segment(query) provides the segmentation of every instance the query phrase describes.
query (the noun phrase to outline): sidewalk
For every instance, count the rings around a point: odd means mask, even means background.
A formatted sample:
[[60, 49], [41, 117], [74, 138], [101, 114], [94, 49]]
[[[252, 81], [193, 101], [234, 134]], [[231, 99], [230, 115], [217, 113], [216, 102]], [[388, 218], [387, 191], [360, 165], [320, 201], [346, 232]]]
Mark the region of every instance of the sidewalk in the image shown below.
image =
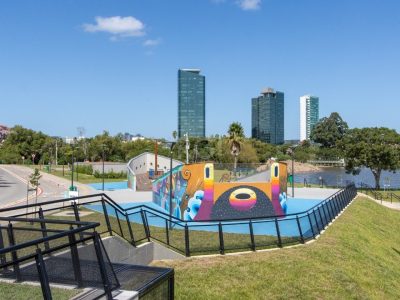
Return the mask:
[[383, 206], [396, 210], [400, 210], [400, 202], [397, 202], [391, 203], [387, 201], [385, 201], [377, 200], [370, 196], [360, 192], [358, 194], [362, 195], [362, 196], [367, 198]]
[[[294, 188], [294, 198], [307, 199], [321, 199], [321, 200], [325, 199], [329, 197], [338, 191], [340, 190], [338, 189], [318, 188], [310, 188], [304, 187], [306, 188]], [[293, 197], [292, 194], [292, 188], [288, 185], [287, 192], [288, 197]]]

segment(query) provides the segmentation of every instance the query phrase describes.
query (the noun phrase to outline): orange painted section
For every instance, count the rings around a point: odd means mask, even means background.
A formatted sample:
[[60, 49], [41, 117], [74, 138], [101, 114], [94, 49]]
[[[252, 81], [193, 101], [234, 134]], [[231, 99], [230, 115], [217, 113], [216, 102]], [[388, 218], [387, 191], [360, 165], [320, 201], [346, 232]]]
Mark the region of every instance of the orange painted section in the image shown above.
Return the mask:
[[220, 196], [225, 192], [230, 189], [235, 187], [252, 186], [257, 188], [264, 192], [269, 198], [270, 199], [272, 199], [271, 190], [271, 183], [269, 182], [228, 182], [216, 183], [215, 181], [214, 186], [214, 204]]

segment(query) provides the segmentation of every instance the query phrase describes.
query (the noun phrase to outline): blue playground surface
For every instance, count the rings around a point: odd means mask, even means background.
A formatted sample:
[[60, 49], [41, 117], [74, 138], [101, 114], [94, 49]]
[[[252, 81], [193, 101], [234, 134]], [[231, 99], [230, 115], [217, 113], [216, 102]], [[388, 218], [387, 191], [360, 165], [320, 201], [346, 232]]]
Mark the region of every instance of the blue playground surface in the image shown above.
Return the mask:
[[[120, 182], [105, 182], [104, 187], [105, 190], [109, 191], [125, 189], [128, 189], [128, 182], [126, 181], [122, 181]], [[102, 190], [102, 183], [93, 183], [87, 185], [97, 190]]]
[[[167, 213], [165, 210], [158, 205], [152, 202], [138, 202], [134, 203], [125, 203], [120, 206], [126, 209], [143, 205], [144, 205], [155, 210], [151, 213], [147, 212], [147, 219], [150, 226], [165, 227], [165, 219], [157, 215], [156, 211]], [[323, 199], [303, 199], [296, 198], [287, 200], [287, 214], [291, 214], [304, 212], [308, 210], [323, 201]], [[269, 219], [263, 219], [253, 222], [254, 235], [269, 235], [276, 236], [276, 226], [273, 218]], [[288, 237], [298, 235], [298, 226], [295, 219], [289, 217], [288, 219], [284, 218], [280, 218], [280, 235]], [[248, 222], [242, 222], [238, 221], [230, 222], [222, 222], [224, 228], [224, 232], [229, 233], [236, 233], [249, 234], [249, 229]], [[189, 222], [190, 230], [218, 232], [217, 222]], [[93, 204], [85, 206], [88, 208], [102, 213], [103, 211], [102, 205]], [[176, 230], [182, 230], [185, 223], [183, 220], [181, 224], [177, 221]], [[110, 208], [107, 215], [115, 217], [115, 210]], [[141, 219], [134, 218], [135, 220], [131, 219], [132, 222], [141, 223]], [[137, 209], [132, 209], [131, 213], [137, 212]]]

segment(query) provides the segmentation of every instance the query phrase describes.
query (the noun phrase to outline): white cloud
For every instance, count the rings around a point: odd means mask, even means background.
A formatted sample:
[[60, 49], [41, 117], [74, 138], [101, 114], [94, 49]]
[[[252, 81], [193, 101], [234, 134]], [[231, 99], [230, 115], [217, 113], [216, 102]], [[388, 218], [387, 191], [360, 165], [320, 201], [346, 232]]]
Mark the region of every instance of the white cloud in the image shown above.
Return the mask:
[[131, 16], [126, 17], [116, 16], [111, 17], [95, 17], [96, 24], [84, 24], [83, 27], [86, 32], [106, 32], [112, 34], [112, 41], [120, 37], [134, 37], [146, 35], [144, 29], [145, 25], [139, 20]]
[[143, 42], [143, 46], [148, 47], [153, 47], [157, 46], [161, 43], [161, 39], [148, 39]]
[[259, 9], [261, 4], [261, 0], [240, 0], [237, 2], [241, 9], [246, 10], [257, 10]]

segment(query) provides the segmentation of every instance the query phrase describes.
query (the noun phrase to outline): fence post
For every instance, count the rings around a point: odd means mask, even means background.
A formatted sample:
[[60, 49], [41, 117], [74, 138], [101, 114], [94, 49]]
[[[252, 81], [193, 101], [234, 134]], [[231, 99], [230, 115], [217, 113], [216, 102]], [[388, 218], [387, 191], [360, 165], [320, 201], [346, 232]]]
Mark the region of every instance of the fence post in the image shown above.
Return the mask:
[[315, 220], [317, 229], [320, 234], [321, 231], [318, 223], [317, 216], [315, 210], [314, 208], [313, 213]]
[[225, 253], [224, 242], [222, 226], [221, 222], [219, 222], [218, 226], [219, 234], [220, 250], [220, 254], [223, 255]]
[[35, 255], [36, 265], [37, 269], [41, 286], [42, 293], [43, 297], [43, 299], [47, 300], [51, 300], [52, 298], [49, 282], [48, 276], [43, 258], [40, 247], [36, 250], [36, 257]]
[[169, 236], [168, 221], [169, 220], [165, 219], [166, 236], [167, 245], [170, 245]]
[[339, 206], [337, 202], [339, 201], [338, 199], [338, 195], [336, 195], [333, 199], [333, 204], [335, 208], [335, 213], [336, 217], [338, 215], [340, 211]]
[[147, 238], [150, 243], [150, 230], [147, 222], [147, 218], [144, 211], [143, 210], [142, 208], [141, 211], [141, 215], [145, 231], [146, 235]]
[[340, 206], [341, 212], [345, 207], [345, 200], [344, 202], [343, 194], [341, 193], [339, 193]]
[[251, 249], [254, 251], [256, 251], [255, 239], [254, 238], [253, 227], [251, 219], [249, 222], [249, 228], [251, 243]]
[[[330, 213], [329, 209], [328, 205], [329, 206], [328, 202], [325, 202], [322, 207], [324, 215], [326, 219], [326, 225], [328, 225], [333, 218], [331, 215], [331, 211]], [[325, 210], [326, 208], [326, 212]]]
[[118, 224], [120, 232], [121, 235], [120, 235], [123, 239], [124, 237], [124, 236], [122, 228], [120, 221], [118, 212], [116, 208], [114, 208], [116, 217], [117, 219]]
[[298, 215], [297, 214], [296, 219], [299, 231], [300, 237], [301, 244], [302, 243], [304, 244], [305, 241], [304, 240], [303, 234], [300, 223]]
[[324, 206], [326, 207], [323, 208], [327, 223], [327, 226], [331, 221], [332, 219], [333, 221], [333, 217], [330, 205], [329, 204], [328, 202], [325, 202]]
[[99, 265], [101, 275], [105, 293], [107, 298], [107, 299], [111, 300], [112, 299], [111, 286], [105, 265], [105, 264], [100, 245], [100, 240], [99, 236], [97, 232], [96, 233], [95, 231], [93, 240], [94, 242], [94, 246], [97, 258]]
[[103, 197], [101, 199], [103, 209], [103, 213], [106, 221], [107, 229], [109, 233], [112, 236], [113, 235], [111, 226], [107, 210], [105, 203], [105, 201]]
[[[47, 237], [47, 232], [46, 223], [44, 222], [40, 222], [40, 226], [42, 231], [42, 235], [44, 239], [45, 238]], [[39, 219], [44, 220], [44, 217], [42, 208], [40, 206], [39, 211]], [[50, 249], [48, 240], [44, 244], [45, 250], [49, 250]]]
[[334, 206], [333, 199], [332, 199], [328, 201], [329, 206], [331, 210], [331, 222], [334, 218], [335, 220], [336, 214], [336, 208]]
[[315, 234], [311, 219], [310, 215], [308, 212], [307, 215], [309, 221], [312, 234], [312, 235], [315, 240]]
[[[325, 228], [326, 224], [322, 218], [322, 215], [320, 209], [322, 206], [320, 207], [318, 207], [318, 212], [320, 217], [321, 223], [321, 231]], [[326, 216], [324, 211], [324, 216], [326, 220]]]
[[279, 226], [277, 218], [275, 218], [275, 223], [276, 227], [277, 237], [278, 247], [282, 247], [282, 242], [280, 232]]
[[128, 227], [129, 232], [131, 240], [131, 244], [134, 246], [136, 246], [134, 237], [133, 232], [129, 218], [129, 215], [128, 214], [124, 215], [126, 216], [126, 220]]
[[169, 287], [168, 291], [169, 289], [168, 298], [169, 300], [173, 300], [174, 298], [174, 286], [175, 282], [174, 277], [174, 273], [172, 273], [172, 274], [169, 278], [168, 283]]
[[[2, 228], [0, 226], [0, 249], [3, 249], [4, 247], [4, 241], [2, 232]], [[0, 257], [0, 263], [2, 264], [6, 263], [6, 256], [5, 254], [1, 254]]]
[[185, 236], [185, 253], [186, 257], [189, 257], [190, 255], [190, 246], [189, 235], [189, 231], [187, 223], [186, 223], [184, 228]]
[[[80, 264], [79, 255], [77, 247], [76, 239], [74, 234], [70, 233], [68, 235], [70, 246], [71, 252], [71, 256], [74, 273], [75, 280], [77, 281], [77, 286], [82, 288], [83, 284], [82, 275]], [[71, 224], [70, 229], [70, 230], [74, 230]]]
[[[75, 220], [78, 222], [80, 222], [80, 218], [78, 208], [76, 202], [77, 201], [74, 201], [73, 206], [74, 213], [75, 217]], [[79, 232], [79, 236], [82, 241], [83, 238], [83, 233], [81, 232]], [[80, 226], [82, 225], [77, 225], [78, 228], [82, 227]], [[84, 244], [84, 242], [81, 243]]]
[[[13, 267], [16, 278], [16, 281], [21, 281], [21, 276], [19, 267], [19, 263], [17, 262], [18, 258], [17, 252], [16, 251], [12, 251], [11, 254], [13, 262]], [[11, 223], [9, 223], [7, 228], [9, 243], [10, 246], [14, 246], [15, 244], [15, 239], [14, 234], [13, 227]]]

